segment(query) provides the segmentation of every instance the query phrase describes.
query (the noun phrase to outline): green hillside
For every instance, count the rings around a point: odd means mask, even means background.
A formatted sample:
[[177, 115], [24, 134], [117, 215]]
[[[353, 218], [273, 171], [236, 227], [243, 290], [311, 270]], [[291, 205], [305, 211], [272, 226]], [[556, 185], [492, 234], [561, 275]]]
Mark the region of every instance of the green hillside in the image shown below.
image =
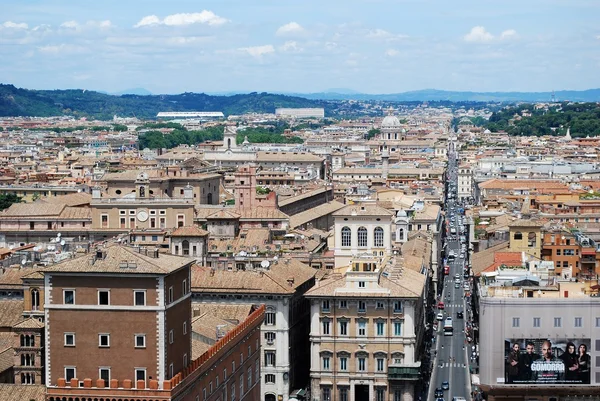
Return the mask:
[[265, 93], [240, 94], [231, 96], [213, 96], [200, 93], [186, 93], [175, 95], [153, 95], [149, 96], [131, 95], [115, 96], [87, 90], [30, 90], [17, 88], [12, 85], [6, 85], [0, 84], [0, 116], [52, 116], [69, 115], [106, 120], [111, 119], [115, 114], [123, 117], [128, 116], [134, 116], [145, 119], [154, 118], [159, 111], [220, 111], [227, 115], [251, 112], [264, 113], [274, 113], [277, 107], [324, 107], [327, 113], [331, 110], [328, 101], [312, 100], [299, 97]]

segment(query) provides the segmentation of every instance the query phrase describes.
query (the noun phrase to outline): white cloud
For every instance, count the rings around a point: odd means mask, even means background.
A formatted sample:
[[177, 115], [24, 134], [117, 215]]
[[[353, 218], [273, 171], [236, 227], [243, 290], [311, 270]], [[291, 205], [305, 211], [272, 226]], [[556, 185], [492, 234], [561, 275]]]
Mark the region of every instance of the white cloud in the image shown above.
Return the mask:
[[400, 54], [400, 52], [394, 49], [388, 49], [387, 51], [386, 49], [385, 55], [389, 57], [394, 57]]
[[73, 29], [77, 29], [81, 26], [75, 21], [71, 20], [72, 21], [67, 21], [61, 24], [60, 27], [63, 28]]
[[82, 46], [67, 44], [64, 43], [59, 45], [50, 45], [38, 47], [38, 51], [42, 53], [56, 55], [70, 54], [83, 53], [88, 52], [88, 49]]
[[409, 36], [405, 35], [394, 34], [385, 30], [381, 29], [376, 29], [374, 30], [370, 30], [366, 36], [371, 39], [385, 40], [388, 41], [404, 39], [408, 37]]
[[260, 58], [262, 56], [267, 54], [274, 53], [275, 51], [274, 47], [271, 45], [261, 45], [263, 46], [258, 46], [239, 48], [238, 50], [245, 52], [254, 57]]
[[302, 52], [304, 49], [299, 46], [298, 45], [296, 41], [286, 41], [283, 46], [282, 45], [280, 49], [284, 52], [295, 53]]
[[2, 27], [6, 28], [19, 29], [26, 29], [28, 28], [28, 24], [24, 23], [16, 23], [11, 21], [7, 21], [2, 24]]
[[500, 38], [504, 40], [517, 38], [518, 35], [517, 34], [516, 30], [512, 29], [508, 29], [510, 30], [506, 30], [501, 33]]
[[300, 34], [304, 32], [304, 28], [299, 24], [295, 22], [291, 22], [289, 23], [284, 25], [278, 28], [275, 35], [282, 36], [294, 34]]
[[197, 23], [211, 25], [221, 25], [229, 21], [228, 20], [215, 14], [212, 11], [204, 10], [199, 13], [181, 13], [169, 15], [162, 20], [155, 15], [145, 16], [133, 27], [139, 27], [151, 25], [158, 25], [160, 24], [170, 26], [181, 26], [195, 24]]
[[469, 33], [464, 36], [464, 40], [468, 42], [488, 42], [493, 41], [494, 37], [491, 33], [487, 32], [483, 26], [474, 26]]

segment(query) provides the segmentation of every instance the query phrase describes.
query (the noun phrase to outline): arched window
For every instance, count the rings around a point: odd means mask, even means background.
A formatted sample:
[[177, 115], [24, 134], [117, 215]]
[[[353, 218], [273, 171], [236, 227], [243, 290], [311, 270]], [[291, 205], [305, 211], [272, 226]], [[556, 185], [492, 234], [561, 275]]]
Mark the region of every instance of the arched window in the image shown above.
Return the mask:
[[35, 311], [39, 310], [39, 292], [37, 288], [33, 288], [31, 291], [31, 300], [32, 310]]
[[25, 366], [25, 354], [21, 354], [21, 366]]
[[341, 233], [342, 242], [341, 246], [344, 247], [350, 247], [351, 245], [351, 229], [347, 226], [342, 228]]
[[537, 241], [537, 236], [535, 232], [529, 232], [528, 235], [528, 247], [536, 247]]
[[515, 232], [513, 236], [513, 239], [516, 240], [522, 240], [523, 237], [521, 232]]
[[20, 343], [21, 347], [25, 346], [25, 335], [21, 335], [20, 338]]
[[376, 227], [374, 230], [374, 246], [377, 247], [383, 247], [384, 245], [384, 231], [382, 227]]
[[399, 231], [399, 240], [403, 241], [404, 239], [404, 234], [405, 236], [404, 229], [405, 228], [400, 228]]
[[231, 148], [231, 138], [228, 138], [227, 141], [227, 147], [230, 148]]
[[357, 232], [358, 243], [358, 247], [367, 247], [368, 233], [366, 228], [364, 227], [360, 227]]
[[212, 193], [208, 193], [207, 196], [207, 204], [212, 204]]
[[189, 255], [189, 242], [188, 240], [184, 240], [182, 243], [182, 247], [183, 255], [185, 256]]

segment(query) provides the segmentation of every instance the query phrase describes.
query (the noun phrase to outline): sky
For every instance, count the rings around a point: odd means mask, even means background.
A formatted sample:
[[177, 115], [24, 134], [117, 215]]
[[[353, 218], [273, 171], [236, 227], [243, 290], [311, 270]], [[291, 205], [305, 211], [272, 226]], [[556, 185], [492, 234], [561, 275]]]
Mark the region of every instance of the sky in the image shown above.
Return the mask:
[[375, 94], [394, 93], [431, 88], [464, 91], [528, 91], [581, 90], [600, 87], [600, 0], [202, 0], [27, 0], [2, 0], [0, 16], [0, 82], [31, 89], [63, 89], [72, 88], [116, 92], [133, 88], [144, 88], [155, 94], [191, 92], [288, 92], [307, 93], [343, 89]]

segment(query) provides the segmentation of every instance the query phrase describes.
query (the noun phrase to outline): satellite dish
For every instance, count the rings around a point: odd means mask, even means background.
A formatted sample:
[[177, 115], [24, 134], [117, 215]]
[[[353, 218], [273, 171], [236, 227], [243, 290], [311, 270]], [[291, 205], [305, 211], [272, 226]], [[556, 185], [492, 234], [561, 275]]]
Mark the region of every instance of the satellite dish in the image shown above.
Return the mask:
[[247, 253], [246, 252], [242, 250], [242, 251], [239, 252], [239, 256], [243, 257], [247, 256]]
[[61, 237], [61, 233], [59, 233], [58, 232], [57, 237]]
[[60, 245], [63, 246], [64, 246], [66, 242], [65, 241], [64, 239], [60, 241]]
[[274, 256], [274, 260], [278, 260], [278, 256]]
[[263, 260], [261, 263], [261, 267], [266, 268], [268, 268], [270, 266], [270, 262], [266, 260]]
[[27, 262], [26, 258], [25, 260], [24, 258], [21, 262], [21, 265], [25, 265]]

